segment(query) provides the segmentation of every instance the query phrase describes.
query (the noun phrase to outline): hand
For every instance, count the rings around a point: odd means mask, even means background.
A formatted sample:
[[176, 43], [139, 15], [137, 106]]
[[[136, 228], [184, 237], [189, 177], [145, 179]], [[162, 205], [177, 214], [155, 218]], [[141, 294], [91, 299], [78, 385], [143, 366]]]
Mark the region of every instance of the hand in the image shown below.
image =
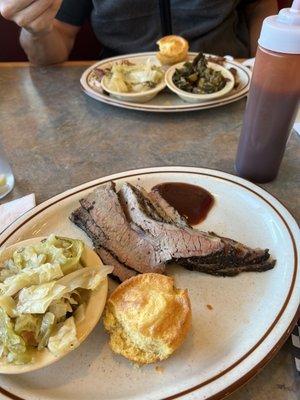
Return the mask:
[[54, 19], [61, 5], [62, 0], [0, 0], [0, 12], [5, 19], [13, 21], [18, 25], [34, 35], [41, 35], [52, 30]]

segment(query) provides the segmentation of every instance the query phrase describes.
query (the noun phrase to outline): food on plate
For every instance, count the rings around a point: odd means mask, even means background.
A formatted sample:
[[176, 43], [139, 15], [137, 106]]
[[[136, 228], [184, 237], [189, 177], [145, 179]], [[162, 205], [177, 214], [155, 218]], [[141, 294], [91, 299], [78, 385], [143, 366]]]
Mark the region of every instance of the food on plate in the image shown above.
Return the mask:
[[111, 91], [122, 93], [138, 93], [147, 91], [155, 88], [158, 84], [162, 82], [164, 78], [164, 73], [161, 67], [152, 63], [149, 58], [146, 63], [135, 64], [127, 60], [113, 63], [110, 68], [105, 69], [103, 78], [105, 83], [105, 87]]
[[86, 197], [80, 200], [80, 207], [72, 213], [70, 217], [73, 222], [86, 232], [92, 240], [96, 250], [101, 257], [103, 247], [109, 259], [109, 264], [116, 266], [112, 274], [121, 281], [129, 278], [138, 273], [145, 273], [149, 272], [164, 273], [168, 263], [172, 262], [183, 266], [188, 269], [220, 276], [233, 276], [245, 271], [265, 271], [274, 267], [276, 261], [271, 258], [268, 250], [250, 248], [238, 242], [211, 232], [207, 233], [190, 227], [185, 218], [181, 215], [161, 197], [158, 191], [152, 191], [148, 193], [145, 189], [136, 187], [129, 183], [124, 183], [117, 194], [114, 182], [109, 182], [98, 187]]
[[207, 59], [203, 53], [199, 53], [192, 62], [187, 62], [181, 67], [176, 69], [173, 75], [172, 79], [174, 84], [180, 89], [187, 92], [195, 94], [209, 94], [217, 92], [221, 90], [225, 87], [227, 80], [228, 79], [223, 76], [222, 72], [211, 68], [212, 64], [209, 65]]
[[91, 291], [96, 289], [100, 283], [112, 269], [111, 267], [85, 266], [82, 261], [82, 256], [85, 244], [79, 240], [50, 235], [49, 237], [33, 245], [28, 245], [17, 248], [9, 258], [0, 257], [0, 334], [1, 362], [16, 364], [26, 364], [34, 361], [34, 350], [42, 350], [46, 348], [55, 356], [59, 356], [77, 347], [79, 343], [76, 334], [76, 322], [85, 318], [85, 307]]
[[170, 35], [164, 37], [157, 41], [157, 45], [159, 46], [159, 52], [156, 53], [156, 56], [161, 63], [162, 64], [170, 65], [178, 63], [182, 61], [186, 60], [188, 54], [189, 46], [188, 42], [182, 37], [174, 35]]
[[190, 328], [191, 322], [191, 308], [187, 290], [176, 289], [173, 278], [153, 273], [147, 273], [130, 278], [121, 284], [111, 295], [107, 303], [103, 320], [105, 329], [110, 333], [110, 346], [113, 351], [139, 364], [147, 364], [166, 359], [182, 344]]
[[237, 69], [233, 67], [227, 67], [226, 64], [227, 61], [225, 57], [208, 55], [209, 56], [206, 56], [207, 61], [210, 62], [221, 65], [229, 70], [233, 76], [234, 78], [234, 88], [236, 89], [239, 85], [240, 81], [239, 83], [238, 73]]

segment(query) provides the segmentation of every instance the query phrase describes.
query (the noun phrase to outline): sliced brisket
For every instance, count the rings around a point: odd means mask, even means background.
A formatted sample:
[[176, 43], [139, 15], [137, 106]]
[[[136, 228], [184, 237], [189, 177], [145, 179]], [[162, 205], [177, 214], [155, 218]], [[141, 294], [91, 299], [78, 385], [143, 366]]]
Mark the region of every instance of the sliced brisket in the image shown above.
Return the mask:
[[[182, 227], [184, 222], [181, 218], [176, 218], [176, 214], [171, 212], [172, 207], [162, 199], [159, 198], [161, 206], [168, 209], [169, 214], [173, 215], [172, 221], [174, 225], [170, 225], [168, 217], [164, 222], [158, 222], [153, 220], [148, 212], [150, 205], [145, 206], [145, 202], [151, 201], [153, 197], [148, 195], [145, 196], [145, 192], [127, 183], [122, 186], [119, 193], [123, 200], [128, 205], [128, 213], [132, 221], [138, 225], [144, 230], [159, 238], [162, 243], [170, 249], [172, 256], [172, 262], [180, 264], [189, 269], [214, 274], [232, 276], [244, 271], [263, 271], [273, 268], [275, 264], [275, 260], [270, 260], [270, 255], [268, 250], [256, 249], [252, 249], [238, 242], [231, 239], [219, 236], [212, 232], [208, 234], [191, 228], [186, 224], [185, 228]], [[202, 250], [207, 247], [206, 242], [219, 245], [213, 250], [206, 252]], [[177, 244], [176, 240], [179, 236], [181, 240], [180, 246]], [[160, 196], [159, 193], [151, 192], [153, 194]], [[154, 202], [158, 198], [154, 197]], [[218, 238], [218, 242], [214, 241]]]
[[145, 232], [160, 242], [160, 247], [169, 253], [169, 261], [173, 259], [193, 257], [194, 256], [205, 256], [213, 254], [217, 254], [223, 251], [224, 245], [221, 240], [217, 236], [204, 233], [188, 227], [182, 228], [170, 223], [154, 220], [148, 210], [152, 207], [147, 200], [137, 188], [127, 183], [125, 183], [119, 191], [119, 195], [122, 200], [122, 203], [126, 205], [129, 218]]
[[166, 262], [170, 257], [168, 250], [161, 248], [159, 241], [145, 233], [140, 227], [128, 220], [120, 203], [117, 195], [115, 191], [115, 185], [111, 182], [97, 188], [86, 198], [80, 201], [81, 205], [89, 214], [100, 231], [104, 233], [104, 237], [100, 245], [109, 250], [112, 254], [116, 255], [119, 261], [139, 272], [156, 272], [160, 273], [164, 271]]
[[273, 268], [276, 260], [270, 260], [269, 250], [253, 249], [231, 239], [193, 229], [187, 224], [186, 220], [155, 191], [148, 193], [142, 188], [138, 188], [126, 183], [122, 187], [116, 194], [114, 182], [110, 182], [97, 188], [88, 196], [80, 201], [81, 207], [72, 213], [71, 220], [86, 232], [91, 238], [100, 256], [104, 262], [115, 266], [114, 274], [122, 281], [134, 275], [138, 272], [156, 272], [163, 273], [167, 263], [174, 262], [182, 265], [188, 269], [215, 275], [232, 276], [244, 271], [263, 271]]
[[96, 250], [101, 259], [104, 264], [108, 265], [112, 265], [114, 268], [112, 274], [118, 281], [122, 282], [138, 274], [138, 272], [134, 270], [129, 268], [123, 264], [118, 261], [110, 252], [102, 247], [100, 247], [96, 249]]

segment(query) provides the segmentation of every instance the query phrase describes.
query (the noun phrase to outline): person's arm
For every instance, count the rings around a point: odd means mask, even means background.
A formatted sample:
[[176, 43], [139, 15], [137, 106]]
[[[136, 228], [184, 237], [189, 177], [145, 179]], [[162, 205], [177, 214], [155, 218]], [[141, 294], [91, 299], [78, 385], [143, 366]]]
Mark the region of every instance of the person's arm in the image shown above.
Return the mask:
[[262, 25], [263, 21], [267, 16], [274, 15], [278, 13], [278, 6], [276, 0], [258, 0], [248, 4], [246, 7], [246, 16], [249, 29], [250, 39], [250, 46], [251, 56], [255, 56], [256, 51], [257, 47], [257, 43]]
[[[13, 21], [22, 28], [20, 38], [20, 42], [29, 59], [33, 64], [38, 65], [54, 64], [67, 60], [74, 43], [75, 38], [85, 15], [86, 4], [90, 3], [86, 0], [81, 0], [81, 4], [85, 5], [85, 9], [75, 6], [79, 4], [80, 0], [0, 0], [0, 12], [4, 18]], [[60, 21], [55, 18], [62, 5], [64, 5], [72, 19], [72, 14], [76, 13], [74, 20], [74, 25], [68, 21]]]
[[46, 65], [60, 63], [67, 60], [72, 49], [77, 34], [80, 28], [57, 20], [55, 19], [50, 31], [34, 33], [29, 32], [28, 30], [23, 28], [21, 31], [20, 39], [20, 43], [27, 55], [30, 62], [35, 65]]

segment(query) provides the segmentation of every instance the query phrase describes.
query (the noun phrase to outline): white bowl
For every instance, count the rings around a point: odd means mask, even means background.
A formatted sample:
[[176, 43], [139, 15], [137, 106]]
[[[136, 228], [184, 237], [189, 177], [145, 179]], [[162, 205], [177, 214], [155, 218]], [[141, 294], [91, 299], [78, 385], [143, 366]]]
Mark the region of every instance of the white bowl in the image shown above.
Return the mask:
[[[91, 292], [86, 308], [85, 318], [83, 320], [76, 323], [77, 337], [79, 344], [83, 342], [91, 332], [96, 325], [100, 318], [106, 302], [108, 287], [108, 281], [106, 277], [100, 284], [97, 289]], [[47, 348], [40, 351], [34, 349], [34, 362], [22, 365], [16, 365], [3, 362], [0, 362], [0, 374], [18, 374], [33, 371], [54, 363], [69, 353], [68, 352], [58, 356], [53, 355]], [[43, 236], [22, 241], [6, 248], [2, 252], [0, 256], [0, 261], [3, 261], [11, 257], [12, 253], [18, 248], [36, 243], [45, 238]], [[98, 256], [92, 249], [85, 245], [82, 257], [83, 262], [87, 266], [99, 266], [103, 265], [102, 262]]]
[[229, 70], [222, 66], [216, 63], [208, 62], [208, 67], [209, 67], [217, 71], [220, 71], [225, 78], [228, 79], [223, 89], [217, 92], [209, 94], [196, 94], [187, 92], [180, 89], [173, 83], [173, 76], [176, 69], [180, 69], [184, 64], [186, 62], [181, 62], [170, 67], [167, 71], [165, 75], [165, 80], [167, 85], [170, 90], [176, 94], [186, 102], [194, 103], [198, 103], [204, 101], [212, 100], [223, 96], [230, 92], [233, 88], [235, 83], [233, 74]]
[[137, 93], [133, 92], [127, 93], [118, 92], [110, 90], [107, 86], [106, 83], [107, 76], [104, 76], [101, 81], [101, 85], [103, 90], [104, 90], [108, 93], [113, 97], [117, 99], [129, 102], [140, 103], [144, 103], [149, 101], [153, 98], [161, 91], [166, 87], [166, 83], [164, 79], [152, 89], [145, 91]]

